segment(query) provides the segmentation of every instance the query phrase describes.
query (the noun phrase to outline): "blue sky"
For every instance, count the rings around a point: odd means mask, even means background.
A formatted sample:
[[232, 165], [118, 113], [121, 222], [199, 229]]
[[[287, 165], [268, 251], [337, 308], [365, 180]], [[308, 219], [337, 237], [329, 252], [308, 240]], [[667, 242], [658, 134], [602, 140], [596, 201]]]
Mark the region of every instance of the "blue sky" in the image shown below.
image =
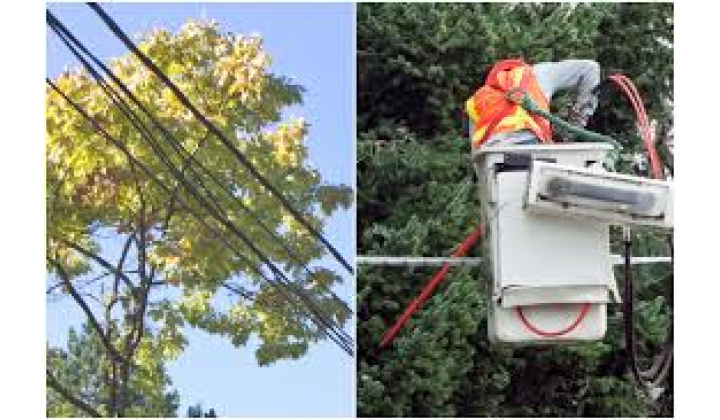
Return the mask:
[[[180, 4], [103, 4], [104, 8], [128, 34], [135, 34], [159, 26], [176, 31], [187, 19], [204, 17], [216, 19], [224, 30], [235, 33], [260, 33], [265, 41], [265, 49], [273, 58], [272, 72], [289, 77], [306, 88], [303, 107], [291, 113], [305, 116], [311, 125], [308, 141], [311, 162], [329, 182], [355, 186], [354, 129], [355, 79], [354, 56], [354, 13], [352, 4], [221, 4], [184, 3]], [[331, 343], [322, 343], [311, 348], [307, 356], [297, 361], [282, 361], [268, 367], [258, 367], [254, 358], [254, 344], [238, 350], [223, 340], [198, 331], [189, 331], [190, 344], [183, 355], [168, 367], [175, 386], [181, 394], [180, 414], [185, 415], [187, 406], [202, 403], [205, 408], [214, 407], [220, 416], [353, 416], [355, 412], [355, 362]], [[127, 51], [85, 4], [50, 4], [49, 9], [94, 52], [102, 59], [123, 55]], [[46, 320], [48, 341], [54, 345], [64, 345], [68, 327], [81, 323], [83, 315], [69, 300], [48, 303]], [[352, 264], [355, 252], [354, 208], [333, 216], [325, 231], [328, 238]], [[66, 66], [75, 67], [77, 63], [56, 37], [47, 30], [47, 76], [57, 76]], [[354, 307], [354, 279], [346, 275], [345, 284], [335, 291]], [[326, 258], [327, 266], [340, 267], [332, 259]]]

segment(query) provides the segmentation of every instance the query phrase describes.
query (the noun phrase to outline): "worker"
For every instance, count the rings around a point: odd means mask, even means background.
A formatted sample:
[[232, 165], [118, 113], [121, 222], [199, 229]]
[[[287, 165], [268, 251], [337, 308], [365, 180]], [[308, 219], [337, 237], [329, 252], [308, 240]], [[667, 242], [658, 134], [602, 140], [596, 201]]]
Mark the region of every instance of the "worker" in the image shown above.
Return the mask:
[[511, 95], [518, 100], [520, 94], [526, 93], [539, 108], [548, 111], [550, 102], [557, 92], [565, 90], [574, 90], [575, 100], [569, 112], [568, 122], [583, 128], [596, 108], [598, 102], [596, 92], [601, 80], [600, 66], [593, 60], [570, 59], [557, 62], [544, 62], [531, 66], [519, 59], [509, 59], [497, 62], [486, 73], [483, 84], [466, 103], [466, 109], [470, 118], [470, 136], [472, 147], [519, 144], [553, 143], [553, 137], [550, 123], [542, 117], [529, 113], [506, 96]]

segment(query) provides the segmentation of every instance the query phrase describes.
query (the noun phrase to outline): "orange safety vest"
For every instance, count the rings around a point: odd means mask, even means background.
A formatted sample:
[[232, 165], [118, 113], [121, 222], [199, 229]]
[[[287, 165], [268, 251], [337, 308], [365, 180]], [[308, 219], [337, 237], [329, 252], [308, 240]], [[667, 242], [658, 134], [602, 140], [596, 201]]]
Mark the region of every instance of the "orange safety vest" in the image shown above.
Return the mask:
[[466, 103], [466, 109], [474, 124], [474, 129], [471, 134], [472, 146], [477, 147], [482, 145], [487, 139], [496, 134], [528, 130], [534, 133], [543, 143], [552, 143], [552, 134], [551, 127], [548, 121], [540, 116], [528, 113], [524, 108], [507, 98], [507, 92], [520, 93], [516, 91], [527, 93], [532, 101], [541, 109], [549, 111], [548, 101], [538, 84], [531, 67], [522, 60], [518, 59], [507, 59], [499, 62], [494, 65], [485, 82]]

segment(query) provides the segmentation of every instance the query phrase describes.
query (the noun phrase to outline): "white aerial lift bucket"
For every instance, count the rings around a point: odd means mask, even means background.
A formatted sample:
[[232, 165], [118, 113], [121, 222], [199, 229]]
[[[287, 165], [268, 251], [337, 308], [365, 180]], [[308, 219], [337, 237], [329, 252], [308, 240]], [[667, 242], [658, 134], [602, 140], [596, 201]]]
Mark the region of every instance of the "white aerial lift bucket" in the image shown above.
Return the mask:
[[[606, 331], [606, 306], [611, 299], [619, 300], [613, 272], [609, 243], [609, 222], [596, 214], [591, 217], [561, 217], [545, 202], [528, 209], [529, 198], [537, 197], [537, 191], [547, 192], [547, 180], [532, 179], [533, 167], [536, 171], [544, 164], [602, 172], [602, 163], [613, 146], [603, 143], [574, 143], [547, 145], [517, 145], [482, 147], [473, 150], [473, 163], [478, 176], [483, 218], [486, 224], [485, 255], [489, 256], [492, 285], [490, 289], [489, 338], [494, 341], [511, 342], [549, 342], [601, 339]], [[574, 190], [561, 182], [560, 187], [550, 183], [555, 198]], [[529, 195], [531, 180], [535, 182], [534, 196]]]
[[473, 163], [479, 179], [479, 188], [483, 215], [487, 227], [486, 252], [490, 259], [492, 286], [490, 290], [489, 335], [491, 340], [507, 342], [547, 342], [596, 340], [602, 338], [606, 329], [606, 305], [612, 300], [619, 301], [609, 246], [609, 224], [651, 226], [670, 229], [673, 225], [673, 190], [670, 182], [637, 177], [605, 171], [601, 166], [612, 146], [606, 143], [571, 143], [569, 144], [492, 146], [473, 150]]

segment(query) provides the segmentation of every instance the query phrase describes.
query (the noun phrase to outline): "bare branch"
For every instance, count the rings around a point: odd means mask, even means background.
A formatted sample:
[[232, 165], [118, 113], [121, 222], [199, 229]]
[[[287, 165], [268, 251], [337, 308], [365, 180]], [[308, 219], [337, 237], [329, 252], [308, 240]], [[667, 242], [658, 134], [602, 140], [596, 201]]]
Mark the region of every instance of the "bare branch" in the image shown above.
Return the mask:
[[148, 243], [147, 238], [148, 227], [146, 224], [146, 205], [144, 200], [141, 196], [140, 205], [138, 234], [135, 239], [137, 245], [139, 262], [138, 260], [140, 282], [139, 286], [133, 290], [133, 296], [136, 300], [136, 307], [133, 316], [133, 325], [126, 338], [126, 343], [125, 350], [129, 357], [136, 348], [141, 338], [144, 321], [144, 315], [148, 296], [155, 271], [153, 266], [149, 277], [146, 270], [147, 266], [147, 247]]
[[47, 289], [46, 291], [46, 295], [48, 295], [58, 288], [64, 285], [64, 283], [65, 282], [61, 281], [55, 284]]
[[[80, 290], [112, 274], [111, 272], [105, 271], [97, 276], [84, 282], [84, 283], [77, 286], [76, 289]], [[49, 287], [46, 291], [46, 294], [50, 294], [58, 288], [65, 284], [61, 281]], [[137, 274], [137, 270], [124, 270], [123, 273], [128, 274]]]
[[106, 260], [89, 250], [77, 244], [66, 239], [57, 239], [66, 245], [71, 248], [85, 256], [90, 258], [96, 262], [104, 268], [114, 274], [120, 277], [126, 284], [128, 288], [132, 289], [134, 287], [129, 277], [122, 272], [118, 270], [111, 264]]
[[91, 326], [97, 333], [103, 344], [113, 357], [123, 360], [123, 358], [110, 342], [94, 314], [85, 301], [75, 289], [70, 280], [70, 278], [67, 272], [60, 263], [48, 256], [48, 260], [57, 270], [59, 275], [73, 298], [82, 309], [86, 315]]
[[130, 247], [136, 232], [132, 232], [127, 238], [120, 257], [117, 264], [116, 268], [116, 277], [120, 277], [117, 273], [123, 273], [123, 266], [129, 252]]
[[[135, 303], [131, 316], [132, 324], [130, 330], [125, 337], [124, 350], [124, 355], [127, 360], [131, 360], [136, 349], [142, 337], [147, 297], [150, 290], [150, 284], [152, 279], [148, 279], [146, 270], [147, 256], [147, 235], [148, 229], [146, 223], [146, 203], [144, 197], [140, 193], [140, 208], [138, 214], [139, 221], [138, 228], [133, 236], [136, 243], [138, 254], [138, 267], [140, 282], [136, 288], [132, 288], [131, 291]], [[120, 391], [117, 400], [116, 412], [118, 416], [123, 417], [128, 398], [131, 364], [124, 364], [121, 368], [121, 378]]]
[[78, 292], [79, 295], [85, 297], [87, 297], [92, 299], [98, 304], [101, 306], [102, 306], [102, 300], [96, 296], [90, 293], [84, 292]]
[[[117, 390], [118, 386], [117, 375], [117, 362], [114, 358], [109, 358], [109, 365], [106, 371], [105, 380], [109, 390], [109, 406], [108, 410], [111, 417], [116, 416], [117, 404]], [[117, 296], [117, 292], [119, 284], [119, 279], [116, 275], [113, 286], [113, 294], [105, 309], [105, 319], [108, 338], [112, 341], [114, 338], [114, 326], [112, 316], [112, 309], [118, 300]]]

